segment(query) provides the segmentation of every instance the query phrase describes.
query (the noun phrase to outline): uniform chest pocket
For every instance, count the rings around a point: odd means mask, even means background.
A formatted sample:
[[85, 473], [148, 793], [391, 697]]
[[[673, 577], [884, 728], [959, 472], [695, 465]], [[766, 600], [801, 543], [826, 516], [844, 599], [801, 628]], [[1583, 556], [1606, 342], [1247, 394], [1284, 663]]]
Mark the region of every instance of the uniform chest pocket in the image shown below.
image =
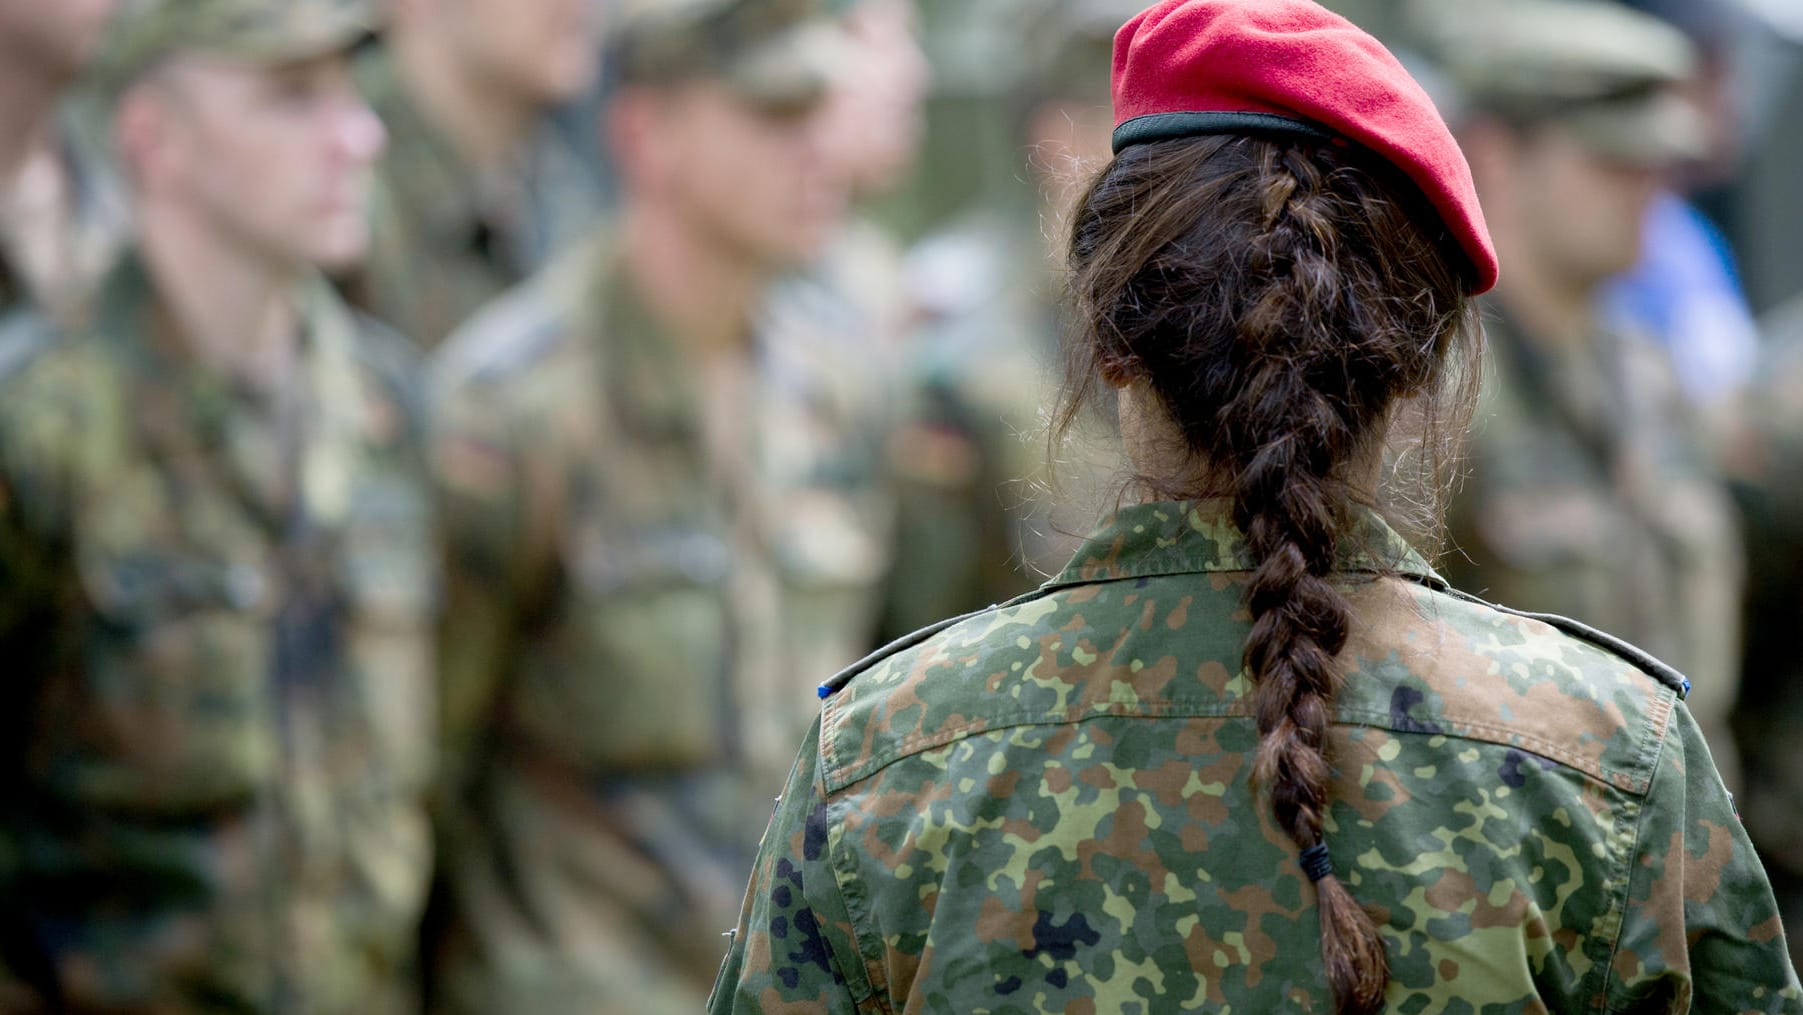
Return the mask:
[[52, 694], [48, 706], [66, 714], [50, 716], [47, 735], [57, 739], [51, 769], [74, 783], [75, 794], [96, 804], [162, 811], [205, 809], [251, 798], [271, 775], [277, 753], [270, 671], [272, 618], [278, 597], [267, 561], [251, 546], [241, 556], [211, 555], [160, 545], [87, 546], [77, 555], [81, 581], [92, 615], [85, 633], [81, 667], [61, 678], [75, 682], [68, 694]]
[[725, 540], [706, 529], [671, 526], [585, 535], [565, 551], [570, 565], [568, 592], [552, 631], [522, 677], [517, 716], [529, 735], [573, 763], [597, 772], [628, 768], [686, 769], [730, 754], [731, 675], [735, 663], [729, 587], [734, 568], [733, 552]]
[[437, 699], [434, 691], [435, 641], [440, 582], [425, 494], [410, 484], [371, 481], [360, 492], [359, 502], [337, 540], [337, 580], [344, 602], [345, 688], [368, 734], [368, 772], [409, 794], [424, 791], [434, 763], [434, 740]]

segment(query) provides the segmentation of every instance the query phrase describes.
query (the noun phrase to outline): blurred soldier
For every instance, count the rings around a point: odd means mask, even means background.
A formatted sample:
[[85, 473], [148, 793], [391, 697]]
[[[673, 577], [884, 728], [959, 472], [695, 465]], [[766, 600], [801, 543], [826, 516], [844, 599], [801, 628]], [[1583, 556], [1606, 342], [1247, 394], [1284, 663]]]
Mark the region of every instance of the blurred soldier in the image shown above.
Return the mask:
[[798, 645], [832, 637], [793, 629], [790, 594], [859, 596], [835, 582], [873, 570], [857, 558], [877, 551], [846, 502], [859, 496], [840, 469], [846, 407], [812, 377], [817, 349], [758, 334], [751, 323], [774, 276], [817, 256], [846, 202], [826, 141], [823, 106], [843, 40], [808, 4], [783, 0], [685, 0], [626, 6], [610, 65], [620, 82], [606, 115], [622, 195], [617, 223], [479, 316], [443, 348], [434, 379], [442, 432], [434, 445], [449, 525], [451, 582], [444, 660], [450, 779], [443, 840], [453, 924], [437, 958], [441, 1007], [455, 1012], [689, 1012], [702, 1005], [736, 914], [746, 864], [780, 785], [792, 739], [812, 717], [814, 674], [792, 665]]
[[[1803, 927], [1803, 662], [1796, 651], [1796, 633], [1803, 628], [1803, 296], [1779, 308], [1764, 320], [1765, 348], [1753, 388], [1734, 407], [1723, 457], [1742, 508], [1748, 545], [1758, 549], [1749, 555], [1746, 655], [1734, 728], [1746, 769], [1740, 811], [1770, 874], [1786, 924]], [[1792, 939], [1793, 960], [1803, 954], [1796, 937]]]
[[77, 312], [112, 257], [124, 227], [124, 215], [114, 188], [108, 185], [61, 101], [89, 58], [116, 0], [0, 0], [0, 312], [27, 298], [62, 318]]
[[[852, 200], [865, 206], [895, 192], [914, 168], [924, 128], [924, 105], [931, 77], [919, 39], [915, 0], [835, 0], [830, 6], [840, 11], [845, 38], [845, 73], [837, 75], [825, 114], [835, 165]], [[906, 297], [899, 243], [887, 228], [863, 214], [853, 216], [838, 230], [825, 251], [798, 280], [786, 284], [772, 297], [771, 328], [827, 326], [844, 333], [855, 333], [863, 358], [892, 356], [910, 310]]]
[[1533, 0], [1463, 10], [1436, 42], [1465, 104], [1461, 134], [1503, 262], [1503, 279], [1488, 310], [1491, 358], [1470, 456], [1470, 477], [1452, 505], [1446, 574], [1457, 586], [1516, 608], [1567, 615], [1640, 645], [1692, 677], [1696, 689], [1689, 701], [1733, 786], [1734, 752], [1725, 721], [1738, 679], [1742, 552], [1731, 506], [1664, 354], [1649, 341], [1613, 332], [1601, 325], [1596, 300], [1602, 283], [1636, 262], [1647, 209], [1672, 167], [1697, 153], [1701, 135], [1694, 108], [1671, 90], [1691, 69], [1692, 51], [1682, 35], [1651, 17], [1608, 4]]
[[318, 271], [355, 261], [366, 245], [367, 173], [383, 142], [382, 126], [354, 91], [345, 51], [372, 27], [367, 5], [347, 0], [125, 0], [96, 64], [140, 239], [102, 284], [91, 325], [59, 332], [44, 318], [21, 319], [3, 335], [7, 370], [0, 393], [0, 637], [10, 674], [0, 774], [0, 950], [38, 996], [7, 1011], [400, 1013], [410, 1009], [408, 980], [429, 864], [423, 797], [428, 785], [433, 570], [426, 481], [400, 340], [348, 312]]
[[393, 0], [382, 45], [360, 56], [358, 82], [389, 130], [390, 144], [378, 168], [370, 256], [349, 287], [355, 301], [428, 349], [437, 345], [478, 307], [523, 279], [558, 249], [584, 233], [600, 207], [593, 176], [546, 121], [548, 109], [590, 87], [598, 65], [594, 0]]
[[[900, 533], [884, 628], [896, 636], [934, 621], [1011, 598], [1063, 566], [1079, 539], [1102, 516], [1101, 491], [1114, 470], [1096, 465], [1094, 440], [1107, 444], [1107, 429], [1055, 450], [1056, 461], [1048, 471], [1044, 409], [1055, 397], [1061, 280], [1051, 252], [1061, 243], [1075, 181], [1107, 160], [1112, 122], [1108, 91], [1111, 43], [1116, 29], [1145, 5], [1137, 0], [1026, 0], [991, 12], [1021, 25], [1020, 51], [997, 56], [1014, 64], [1008, 98], [1031, 194], [994, 196], [910, 252], [909, 265], [916, 316], [907, 362], [910, 395], [906, 417], [892, 444], [901, 489]], [[1046, 493], [1054, 481], [1063, 487], [1065, 505], [1054, 518]]]
[[[820, 256], [775, 287], [759, 328], [768, 339], [763, 362], [767, 383], [817, 404], [834, 405], [838, 448], [829, 461], [837, 480], [808, 482], [791, 468], [791, 478], [770, 477], [781, 488], [836, 486], [840, 494], [820, 501], [843, 520], [820, 526], [853, 535], [823, 543], [842, 547], [831, 554], [806, 553], [785, 570], [784, 633], [796, 671], [818, 678], [845, 666], [872, 648], [883, 597], [883, 580], [891, 562], [895, 493], [887, 447], [901, 390], [898, 367], [911, 311], [899, 240], [870, 214], [858, 213], [840, 223]], [[900, 187], [913, 167], [921, 138], [929, 72], [918, 40], [915, 0], [838, 0], [832, 5], [844, 30], [844, 73], [836, 75], [823, 114], [833, 170], [851, 199], [867, 207]], [[817, 459], [805, 467], [818, 470], [829, 462]]]

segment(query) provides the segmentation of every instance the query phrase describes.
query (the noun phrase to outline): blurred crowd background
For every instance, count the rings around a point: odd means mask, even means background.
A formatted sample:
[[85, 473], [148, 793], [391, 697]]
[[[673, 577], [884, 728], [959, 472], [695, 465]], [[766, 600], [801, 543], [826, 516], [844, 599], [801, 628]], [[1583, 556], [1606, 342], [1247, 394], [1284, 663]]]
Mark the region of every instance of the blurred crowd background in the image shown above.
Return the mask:
[[[817, 708], [813, 687], [889, 639], [1026, 592], [1053, 573], [1131, 483], [1107, 418], [1057, 419], [1066, 210], [1110, 156], [1110, 43], [1132, 0], [0, 0], [0, 695], [0, 1012], [692, 1011], [703, 1006], [765, 817]], [[1475, 426], [1447, 485], [1431, 434], [1393, 452], [1393, 506], [1418, 522], [1446, 502], [1440, 570], [1459, 587], [1521, 609], [1569, 614], [1677, 665], [1790, 917], [1803, 914], [1803, 448], [1803, 2], [1793, 0], [1336, 0], [1328, 5], [1387, 42], [1439, 103], [1467, 150], [1503, 260]]]

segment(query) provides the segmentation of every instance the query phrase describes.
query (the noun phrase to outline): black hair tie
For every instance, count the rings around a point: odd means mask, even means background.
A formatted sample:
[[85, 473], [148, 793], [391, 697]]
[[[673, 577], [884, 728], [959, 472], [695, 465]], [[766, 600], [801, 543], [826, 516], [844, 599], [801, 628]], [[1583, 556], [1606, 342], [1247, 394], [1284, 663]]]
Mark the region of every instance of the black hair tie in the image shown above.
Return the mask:
[[1299, 860], [1302, 869], [1312, 882], [1318, 882], [1334, 873], [1333, 866], [1326, 843], [1320, 843], [1301, 852]]

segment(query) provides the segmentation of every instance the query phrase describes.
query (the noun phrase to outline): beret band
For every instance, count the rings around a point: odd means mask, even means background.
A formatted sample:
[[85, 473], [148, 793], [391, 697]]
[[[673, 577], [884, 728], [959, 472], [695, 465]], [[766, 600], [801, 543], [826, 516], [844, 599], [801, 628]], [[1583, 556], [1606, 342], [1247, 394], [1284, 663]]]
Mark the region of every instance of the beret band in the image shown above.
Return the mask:
[[1112, 148], [1116, 154], [1133, 145], [1191, 137], [1260, 133], [1294, 136], [1323, 141], [1331, 140], [1336, 136], [1323, 127], [1299, 119], [1269, 113], [1251, 112], [1198, 111], [1146, 114], [1121, 123], [1112, 134]]
[[1311, 0], [1160, 0], [1126, 23], [1116, 35], [1112, 79], [1116, 152], [1140, 143], [1207, 134], [1271, 134], [1340, 140], [1355, 144], [1402, 171], [1428, 201], [1468, 261], [1472, 295], [1491, 289], [1498, 277], [1497, 259], [1464, 155], [1426, 92], [1376, 39]]

